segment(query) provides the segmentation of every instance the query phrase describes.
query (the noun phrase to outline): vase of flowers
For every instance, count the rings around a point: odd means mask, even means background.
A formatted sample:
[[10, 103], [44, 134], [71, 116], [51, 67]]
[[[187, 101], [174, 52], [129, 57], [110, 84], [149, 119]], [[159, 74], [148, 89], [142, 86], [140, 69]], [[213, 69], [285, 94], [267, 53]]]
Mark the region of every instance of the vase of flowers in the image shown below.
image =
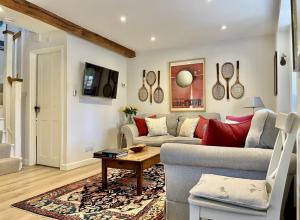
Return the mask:
[[133, 115], [136, 115], [138, 111], [138, 109], [134, 107], [130, 106], [126, 106], [123, 111], [124, 112], [126, 117], [129, 124], [132, 124], [133, 122]]

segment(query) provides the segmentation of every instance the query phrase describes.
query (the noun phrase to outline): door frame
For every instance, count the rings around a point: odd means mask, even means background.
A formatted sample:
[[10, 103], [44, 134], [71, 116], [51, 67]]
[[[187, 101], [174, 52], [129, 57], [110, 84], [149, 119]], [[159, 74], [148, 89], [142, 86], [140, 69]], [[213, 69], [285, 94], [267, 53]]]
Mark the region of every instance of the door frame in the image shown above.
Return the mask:
[[61, 106], [60, 104], [61, 113], [60, 117], [61, 117], [61, 133], [60, 156], [60, 169], [62, 169], [62, 164], [64, 164], [66, 160], [66, 116], [67, 103], [66, 102], [66, 93], [67, 87], [66, 74], [65, 55], [64, 46], [56, 46], [58, 47], [53, 47], [34, 50], [30, 51], [30, 55], [29, 60], [30, 61], [29, 68], [29, 82], [28, 89], [29, 93], [28, 98], [29, 103], [28, 108], [29, 118], [28, 122], [29, 122], [28, 142], [28, 147], [29, 165], [36, 165], [37, 161], [36, 160], [36, 114], [34, 108], [36, 104], [36, 95], [37, 63], [38, 55], [56, 52], [59, 52], [61, 56], [60, 87], [61, 87]]

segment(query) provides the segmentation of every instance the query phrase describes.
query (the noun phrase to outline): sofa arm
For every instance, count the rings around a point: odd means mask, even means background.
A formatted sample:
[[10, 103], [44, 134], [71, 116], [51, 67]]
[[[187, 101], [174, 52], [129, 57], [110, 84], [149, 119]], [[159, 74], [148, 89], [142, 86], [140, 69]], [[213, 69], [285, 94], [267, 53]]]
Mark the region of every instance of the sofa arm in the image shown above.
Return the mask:
[[[213, 146], [197, 145], [173, 144], [163, 144], [161, 148], [161, 161], [165, 164], [179, 165], [199, 167], [222, 168], [241, 170], [254, 171], [258, 171], [267, 172], [269, 164], [272, 154], [272, 150], [268, 149], [252, 148], [244, 148], [222, 147]], [[296, 157], [297, 156], [293, 155], [291, 162], [289, 173], [294, 175], [296, 171]]]
[[126, 140], [127, 147], [134, 145], [133, 144], [134, 137], [135, 138], [139, 136], [139, 134], [138, 129], [137, 129], [136, 125], [132, 124], [126, 124], [121, 127], [121, 131], [124, 135]]

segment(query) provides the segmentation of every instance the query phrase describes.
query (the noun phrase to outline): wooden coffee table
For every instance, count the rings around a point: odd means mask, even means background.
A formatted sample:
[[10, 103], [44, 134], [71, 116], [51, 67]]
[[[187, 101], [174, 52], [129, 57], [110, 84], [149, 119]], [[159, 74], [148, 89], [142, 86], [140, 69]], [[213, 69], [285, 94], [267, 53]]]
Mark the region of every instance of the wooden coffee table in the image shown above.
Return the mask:
[[129, 150], [127, 156], [125, 157], [113, 159], [114, 158], [101, 158], [102, 160], [102, 187], [103, 189], [107, 189], [107, 168], [111, 168], [124, 169], [133, 170], [136, 172], [137, 182], [137, 195], [141, 195], [142, 193], [143, 179], [143, 170], [151, 167], [156, 164], [160, 162], [160, 147], [151, 147], [147, 146], [141, 152], [137, 153], [135, 153]]

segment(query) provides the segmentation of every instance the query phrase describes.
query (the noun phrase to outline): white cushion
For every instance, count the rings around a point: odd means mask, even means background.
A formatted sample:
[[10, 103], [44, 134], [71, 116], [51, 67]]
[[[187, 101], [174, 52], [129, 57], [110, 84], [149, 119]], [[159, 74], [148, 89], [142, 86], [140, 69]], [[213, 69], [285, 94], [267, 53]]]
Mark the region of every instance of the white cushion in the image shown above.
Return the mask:
[[248, 133], [245, 143], [245, 147], [269, 148], [274, 148], [274, 146], [278, 133], [279, 130], [275, 127], [276, 118], [277, 114], [276, 114], [270, 110], [266, 109], [261, 109], [263, 110], [256, 111], [253, 118], [251, 122], [251, 126]]
[[146, 123], [148, 130], [148, 136], [155, 136], [168, 135], [166, 121], [166, 117], [161, 117], [163, 118], [156, 118], [158, 119], [150, 118], [145, 118]]
[[198, 118], [186, 118], [181, 126], [179, 134], [179, 136], [184, 137], [194, 137], [194, 133], [199, 120], [199, 116]]
[[267, 184], [266, 180], [255, 180], [236, 178], [224, 176], [215, 175], [211, 174], [203, 174], [198, 183], [189, 191], [192, 195], [196, 196], [226, 203], [245, 207], [260, 210], [266, 210], [269, 206], [269, 197], [267, 191]]

